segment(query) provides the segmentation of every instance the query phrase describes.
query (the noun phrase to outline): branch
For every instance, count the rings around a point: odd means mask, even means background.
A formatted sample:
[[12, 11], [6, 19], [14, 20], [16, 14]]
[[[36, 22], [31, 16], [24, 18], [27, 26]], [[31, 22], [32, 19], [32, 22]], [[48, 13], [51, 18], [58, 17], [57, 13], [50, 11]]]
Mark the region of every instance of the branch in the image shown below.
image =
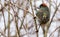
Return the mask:
[[58, 27], [51, 33], [49, 37], [57, 30], [60, 28], [60, 26]]

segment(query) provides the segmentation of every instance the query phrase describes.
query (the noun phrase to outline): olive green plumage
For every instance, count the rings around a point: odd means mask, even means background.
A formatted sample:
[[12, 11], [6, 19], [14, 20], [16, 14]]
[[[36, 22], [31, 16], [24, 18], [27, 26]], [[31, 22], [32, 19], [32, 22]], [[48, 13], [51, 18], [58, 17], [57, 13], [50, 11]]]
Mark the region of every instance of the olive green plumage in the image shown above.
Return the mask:
[[39, 7], [39, 9], [40, 10], [36, 11], [36, 16], [38, 17], [40, 24], [40, 25], [42, 28], [44, 36], [45, 37], [45, 31], [46, 33], [45, 29], [46, 25], [48, 22], [50, 18], [50, 14], [49, 9], [46, 4], [42, 3], [44, 4], [41, 4]]
[[38, 11], [37, 10], [36, 16], [39, 18], [40, 24], [45, 24], [49, 21], [50, 15], [49, 8], [43, 4], [41, 4]]

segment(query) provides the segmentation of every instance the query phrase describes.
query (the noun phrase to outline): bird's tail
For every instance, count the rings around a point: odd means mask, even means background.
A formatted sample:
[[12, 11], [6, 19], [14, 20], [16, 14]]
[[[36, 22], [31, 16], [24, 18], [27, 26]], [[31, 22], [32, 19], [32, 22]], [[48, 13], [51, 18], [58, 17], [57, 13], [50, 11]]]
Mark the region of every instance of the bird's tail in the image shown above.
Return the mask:
[[46, 37], [45, 26], [43, 23], [41, 26], [42, 28], [44, 37]]

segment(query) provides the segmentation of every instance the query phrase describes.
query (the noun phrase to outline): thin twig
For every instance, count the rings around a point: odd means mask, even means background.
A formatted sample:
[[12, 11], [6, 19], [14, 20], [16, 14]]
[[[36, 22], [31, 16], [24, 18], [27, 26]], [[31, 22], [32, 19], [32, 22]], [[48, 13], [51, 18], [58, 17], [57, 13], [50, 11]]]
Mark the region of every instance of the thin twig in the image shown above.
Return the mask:
[[35, 24], [36, 32], [36, 37], [38, 37], [38, 32], [36, 20], [36, 17], [34, 17], [34, 11], [32, 5], [32, 0], [30, 0], [31, 9], [32, 9], [33, 16], [34, 20], [33, 18]]
[[60, 26], [58, 27], [51, 33], [49, 37], [57, 30], [60, 28]]
[[8, 16], [8, 37], [10, 37], [10, 4], [8, 10], [9, 11]]

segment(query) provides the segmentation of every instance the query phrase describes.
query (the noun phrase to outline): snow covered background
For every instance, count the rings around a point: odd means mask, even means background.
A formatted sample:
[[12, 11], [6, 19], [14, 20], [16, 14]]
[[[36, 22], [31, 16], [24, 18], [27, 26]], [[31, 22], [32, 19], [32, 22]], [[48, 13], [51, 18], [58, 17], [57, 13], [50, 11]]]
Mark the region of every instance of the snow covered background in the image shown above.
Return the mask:
[[[60, 19], [60, 6], [54, 17], [53, 22], [52, 22], [48, 32], [48, 37], [49, 37], [52, 32], [58, 27], [60, 26], [60, 21], [57, 19]], [[33, 27], [28, 30], [29, 29], [25, 29], [27, 30], [25, 32], [24, 26], [23, 29], [21, 29], [20, 33], [21, 31], [21, 35], [25, 34], [27, 35], [22, 36], [25, 37], [36, 37], [36, 33], [34, 33], [32, 32], [34, 32], [35, 28], [34, 30], [34, 25]], [[25, 28], [27, 28], [27, 27], [28, 26], [29, 28], [32, 24], [34, 24], [32, 15], [28, 14], [27, 15], [25, 19], [23, 24], [24, 24]], [[10, 23], [10, 34], [11, 36], [15, 35], [16, 29], [14, 20]], [[1, 16], [2, 13], [0, 11], [0, 32], [3, 32], [4, 34], [4, 19], [2, 14]], [[4, 14], [6, 26], [8, 25], [8, 13], [5, 9]], [[43, 32], [41, 28], [40, 26], [39, 31], [38, 33], [39, 37], [43, 37]], [[21, 19], [22, 21], [23, 15], [24, 12], [21, 10], [19, 10], [19, 14], [18, 15]], [[54, 13], [55, 9], [54, 10], [53, 6], [51, 6], [51, 10], [50, 14], [51, 12], [50, 19], [51, 19]], [[40, 7], [39, 6], [42, 2], [42, 0], [37, 0], [35, 3], [36, 3], [36, 7]], [[53, 2], [55, 1], [56, 2], [57, 1], [57, 5], [59, 5], [60, 1], [60, 0], [50, 0], [53, 1], [51, 2], [54, 6], [55, 8], [56, 6]], [[51, 37], [58, 37], [58, 30], [56, 30]], [[48, 3], [49, 0], [44, 0], [44, 4], [45, 2], [48, 6], [49, 8], [49, 1]], [[18, 27], [20, 27], [21, 23], [20, 19], [19, 21], [18, 19]], [[0, 4], [1, 2], [4, 7], [4, 0], [1, 0], [0, 2]], [[8, 30], [6, 28], [6, 35], [5, 33], [6, 37], [8, 34]], [[12, 14], [14, 15], [12, 8], [10, 11], [11, 13]], [[32, 11], [30, 7], [29, 8], [29, 12], [31, 12], [32, 14]], [[10, 19], [14, 19], [13, 18], [14, 17], [10, 16]], [[34, 2], [33, 3], [34, 0], [32, 1], [32, 5], [34, 5]], [[14, 7], [16, 10], [15, 11], [17, 11], [17, 10], [18, 9]], [[29, 32], [34, 34], [28, 34]], [[27, 26], [25, 26], [26, 24], [26, 21], [28, 25], [27, 24]], [[1, 8], [1, 4], [0, 5], [0, 10]], [[2, 37], [4, 36], [0, 34], [1, 36]], [[35, 12], [33, 13], [35, 14], [37, 13]], [[23, 6], [22, 6], [23, 8], [25, 7]], [[16, 0], [13, 1], [15, 2]], [[23, 0], [19, 0], [21, 1]], [[27, 2], [23, 2], [25, 3]], [[11, 1], [12, 1], [13, 0], [11, 0]], [[16, 3], [17, 3], [17, 2], [16, 1]], [[20, 1], [20, 3], [21, 3], [21, 2]], [[26, 4], [24, 4], [24, 5], [25, 5]], [[58, 21], [57, 22], [57, 20], [58, 20]]]

